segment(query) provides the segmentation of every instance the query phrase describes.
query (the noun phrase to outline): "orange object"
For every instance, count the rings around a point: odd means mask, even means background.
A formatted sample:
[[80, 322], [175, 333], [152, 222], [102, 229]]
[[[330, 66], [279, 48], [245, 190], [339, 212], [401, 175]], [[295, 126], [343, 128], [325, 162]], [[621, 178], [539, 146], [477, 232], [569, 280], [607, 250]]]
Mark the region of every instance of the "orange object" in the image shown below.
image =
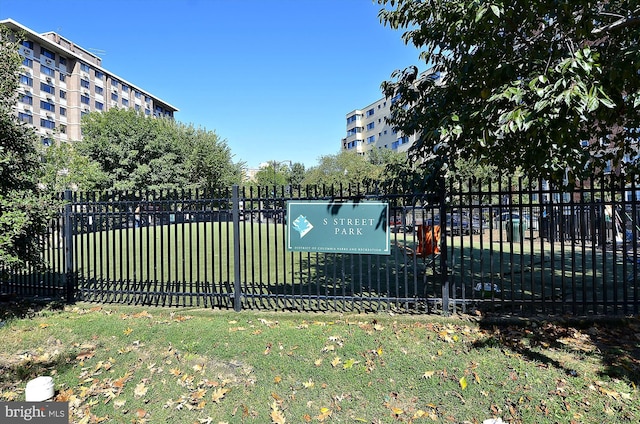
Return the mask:
[[416, 256], [425, 258], [432, 255], [440, 253], [440, 243], [441, 229], [439, 225], [432, 226], [430, 225], [419, 225], [417, 228], [418, 245], [415, 251]]

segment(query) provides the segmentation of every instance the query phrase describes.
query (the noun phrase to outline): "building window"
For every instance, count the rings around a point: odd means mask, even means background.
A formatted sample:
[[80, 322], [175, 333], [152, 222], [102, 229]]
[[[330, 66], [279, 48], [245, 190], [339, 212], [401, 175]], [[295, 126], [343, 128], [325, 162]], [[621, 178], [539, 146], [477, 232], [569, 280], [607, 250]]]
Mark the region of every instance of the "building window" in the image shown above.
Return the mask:
[[372, 108], [368, 110], [367, 109], [366, 116], [368, 117], [372, 116], [374, 114], [375, 110]]
[[96, 94], [102, 95], [103, 93], [103, 87], [97, 86], [96, 84], [95, 89]]
[[28, 40], [23, 40], [21, 43], [23, 46], [33, 50], [34, 46], [32, 41]]
[[146, 103], [150, 103], [151, 101], [150, 97], [145, 95], [145, 101]]
[[62, 116], [66, 116], [66, 108], [64, 107], [60, 107], [59, 110], [60, 115]]
[[126, 85], [122, 84], [122, 88], [121, 86], [123, 92], [129, 92], [129, 87]]
[[89, 89], [90, 87], [90, 83], [89, 81], [85, 79], [81, 79], [80, 81], [81, 83], [81, 87]]
[[151, 112], [150, 109], [146, 108], [145, 111], [145, 115], [148, 116], [152, 113]]
[[40, 107], [41, 109], [53, 112], [55, 112], [55, 105], [52, 103], [42, 100], [40, 102]]
[[88, 115], [88, 112], [84, 111], [81, 111], [81, 120], [84, 116]]
[[55, 76], [55, 70], [52, 68], [42, 65], [41, 64], [40, 69], [41, 73], [53, 77]]
[[115, 93], [111, 93], [111, 98], [113, 101], [117, 101], [118, 99], [118, 95]]
[[374, 128], [375, 124], [374, 122], [371, 122], [367, 124], [367, 130], [372, 130]]
[[53, 142], [51, 138], [43, 138], [42, 141], [42, 145], [46, 147], [50, 147], [51, 146]]
[[55, 94], [55, 88], [52, 86], [45, 83], [41, 82], [40, 86], [40, 90], [50, 94]]
[[66, 134], [66, 129], [67, 129], [66, 125], [62, 124], [63, 125], [60, 125], [59, 129], [60, 133], [65, 134]]
[[90, 98], [88, 96], [82, 95], [81, 96], [81, 103], [86, 104], [90, 104]]
[[135, 110], [139, 112], [141, 109], [140, 105], [136, 104], [135, 103], [134, 109], [135, 107]]
[[20, 83], [31, 87], [33, 86], [33, 80], [31, 77], [24, 75], [20, 75]]
[[33, 67], [33, 60], [28, 58], [24, 58], [22, 62], [23, 65], [28, 67], [31, 68]]
[[40, 122], [40, 126], [49, 129], [55, 129], [55, 122], [51, 120], [43, 118], [41, 118]]
[[55, 54], [52, 52], [48, 50], [43, 47], [41, 47], [41, 54], [46, 57], [50, 59], [55, 60]]
[[85, 64], [86, 63], [81, 63], [80, 66], [81, 71], [88, 73], [90, 72], [90, 68], [89, 65]]
[[347, 119], [347, 124], [353, 123], [354, 122], [360, 118], [361, 118], [362, 115], [360, 114], [356, 114], [349, 116]]
[[104, 107], [103, 103], [96, 101], [95, 102], [95, 109], [98, 110], [102, 111]]
[[357, 133], [361, 133], [363, 129], [362, 127], [355, 127], [353, 128], [348, 130], [347, 132], [347, 136], [351, 136], [357, 134]]
[[103, 80], [104, 76], [104, 73], [98, 70], [95, 70], [95, 78], [101, 80]]
[[135, 97], [136, 98], [140, 99], [141, 98], [141, 94], [140, 92], [136, 90], [134, 93]]
[[114, 79], [111, 80], [111, 85], [114, 87], [118, 87], [118, 80]]
[[60, 90], [59, 95], [61, 100], [62, 99], [66, 99], [66, 91]]
[[129, 103], [128, 99], [123, 98], [122, 101], [123, 106], [128, 107]]
[[373, 134], [371, 137], [370, 135], [367, 139], [367, 143], [371, 143], [375, 142], [375, 137]]
[[33, 103], [33, 97], [29, 94], [25, 94], [20, 98], [20, 102], [30, 105], [34, 104]]
[[59, 57], [59, 64], [65, 66], [66, 66], [66, 58], [62, 57]]
[[61, 72], [59, 75], [59, 79], [61, 82], [65, 82], [66, 80], [66, 76], [65, 74]]
[[18, 119], [23, 122], [30, 124], [33, 124], [33, 117], [31, 114], [27, 113], [19, 112], [18, 115]]

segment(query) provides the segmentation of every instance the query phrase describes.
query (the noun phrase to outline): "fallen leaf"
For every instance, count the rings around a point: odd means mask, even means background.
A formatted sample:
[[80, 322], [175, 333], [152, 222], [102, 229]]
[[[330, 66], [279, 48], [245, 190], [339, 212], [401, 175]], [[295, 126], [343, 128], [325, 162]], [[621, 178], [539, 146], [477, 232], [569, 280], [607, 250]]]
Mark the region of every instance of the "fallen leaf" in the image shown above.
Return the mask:
[[465, 377], [461, 377], [463, 378], [460, 378], [459, 383], [462, 390], [465, 390], [467, 387], [467, 382]]
[[285, 424], [286, 422], [285, 418], [280, 410], [276, 401], [274, 401], [271, 406], [271, 411], [270, 416], [273, 424]]
[[141, 383], [137, 384], [134, 391], [134, 396], [137, 398], [143, 397], [147, 393], [148, 389], [142, 381]]
[[274, 382], [275, 384], [279, 384], [282, 380], [283, 379], [279, 376], [275, 376], [274, 378]]
[[133, 332], [133, 328], [132, 330], [129, 326], [127, 329], [123, 330], [123, 333], [128, 336], [129, 335]]
[[217, 403], [219, 403], [225, 396], [230, 390], [230, 389], [222, 387], [215, 389], [212, 394], [212, 400]]
[[428, 379], [432, 377], [435, 373], [435, 371], [426, 371], [423, 375], [422, 377], [426, 379]]
[[75, 358], [81, 361], [92, 358], [94, 355], [95, 357], [95, 351], [91, 350], [87, 351], [83, 351], [79, 353]]
[[353, 365], [358, 363], [360, 362], [355, 360], [351, 358], [344, 363], [343, 368], [344, 369], [349, 369], [353, 367]]
[[332, 411], [328, 408], [324, 407], [320, 409], [320, 413], [319, 415], [315, 417], [319, 422], [323, 422], [327, 420], [332, 414]]
[[141, 312], [133, 315], [134, 318], [141, 318], [145, 317], [148, 318], [152, 318], [152, 315], [150, 314], [145, 310]]

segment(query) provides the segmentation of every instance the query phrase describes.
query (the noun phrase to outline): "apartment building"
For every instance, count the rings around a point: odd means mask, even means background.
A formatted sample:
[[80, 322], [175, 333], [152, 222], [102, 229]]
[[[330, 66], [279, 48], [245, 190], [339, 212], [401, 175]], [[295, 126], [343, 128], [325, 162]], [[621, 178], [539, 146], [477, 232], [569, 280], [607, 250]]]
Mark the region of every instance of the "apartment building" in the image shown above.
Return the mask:
[[[397, 98], [383, 98], [363, 108], [351, 111], [346, 116], [346, 137], [342, 139], [342, 150], [354, 151], [362, 155], [373, 149], [389, 149], [399, 152], [406, 152], [416, 139], [416, 135], [405, 135], [400, 132], [396, 132], [391, 126], [387, 124], [386, 119], [390, 114], [390, 108]], [[427, 78], [431, 79], [437, 84], [442, 83], [442, 76], [430, 69], [419, 74], [416, 82]]]
[[346, 128], [347, 132], [346, 137], [342, 139], [342, 150], [353, 151], [364, 156], [369, 151], [373, 149], [389, 149], [400, 152], [405, 152], [413, 142], [416, 136], [407, 136], [395, 131], [390, 125], [388, 125], [385, 118], [390, 115], [390, 109], [393, 99], [383, 98], [361, 109], [357, 109], [346, 114]]
[[106, 111], [112, 108], [133, 108], [148, 116], [160, 116], [173, 117], [177, 108], [117, 75], [103, 68], [101, 58], [54, 32], [39, 34], [11, 19], [0, 20], [0, 24], [24, 35], [19, 48], [20, 54], [23, 58], [20, 80], [19, 96], [16, 106], [16, 114], [20, 120], [33, 126], [44, 144], [49, 145], [55, 142], [77, 141], [82, 138], [81, 119], [84, 114], [95, 111]]

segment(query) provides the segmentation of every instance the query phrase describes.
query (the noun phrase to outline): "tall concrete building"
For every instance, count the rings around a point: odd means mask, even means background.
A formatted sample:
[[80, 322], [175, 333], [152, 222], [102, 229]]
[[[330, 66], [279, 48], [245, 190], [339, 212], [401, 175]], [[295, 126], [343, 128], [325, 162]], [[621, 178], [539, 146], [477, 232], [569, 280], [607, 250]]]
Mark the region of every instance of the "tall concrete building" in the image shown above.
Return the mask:
[[[390, 114], [391, 107], [397, 98], [383, 98], [363, 108], [349, 112], [346, 116], [346, 137], [342, 139], [342, 150], [354, 151], [362, 155], [373, 149], [388, 149], [399, 152], [406, 152], [416, 139], [417, 135], [406, 135], [396, 131], [386, 123], [386, 119]], [[427, 78], [432, 80], [437, 84], [442, 84], [442, 76], [429, 68], [418, 76], [416, 83]]]
[[346, 116], [346, 128], [347, 132], [346, 137], [342, 139], [342, 150], [353, 151], [364, 156], [369, 151], [373, 149], [389, 149], [400, 152], [405, 152], [414, 141], [415, 136], [407, 136], [395, 131], [392, 127], [387, 124], [385, 118], [389, 116], [391, 106], [393, 99], [383, 98], [361, 109], [357, 109], [350, 112]]
[[0, 20], [0, 24], [23, 34], [19, 50], [23, 60], [20, 76], [19, 98], [16, 107], [16, 114], [20, 120], [33, 126], [45, 146], [55, 142], [74, 141], [82, 139], [81, 118], [84, 114], [95, 111], [106, 111], [112, 108], [133, 108], [148, 116], [162, 116], [173, 117], [177, 108], [109, 71], [102, 67], [101, 58], [54, 32], [39, 34], [11, 19]]

